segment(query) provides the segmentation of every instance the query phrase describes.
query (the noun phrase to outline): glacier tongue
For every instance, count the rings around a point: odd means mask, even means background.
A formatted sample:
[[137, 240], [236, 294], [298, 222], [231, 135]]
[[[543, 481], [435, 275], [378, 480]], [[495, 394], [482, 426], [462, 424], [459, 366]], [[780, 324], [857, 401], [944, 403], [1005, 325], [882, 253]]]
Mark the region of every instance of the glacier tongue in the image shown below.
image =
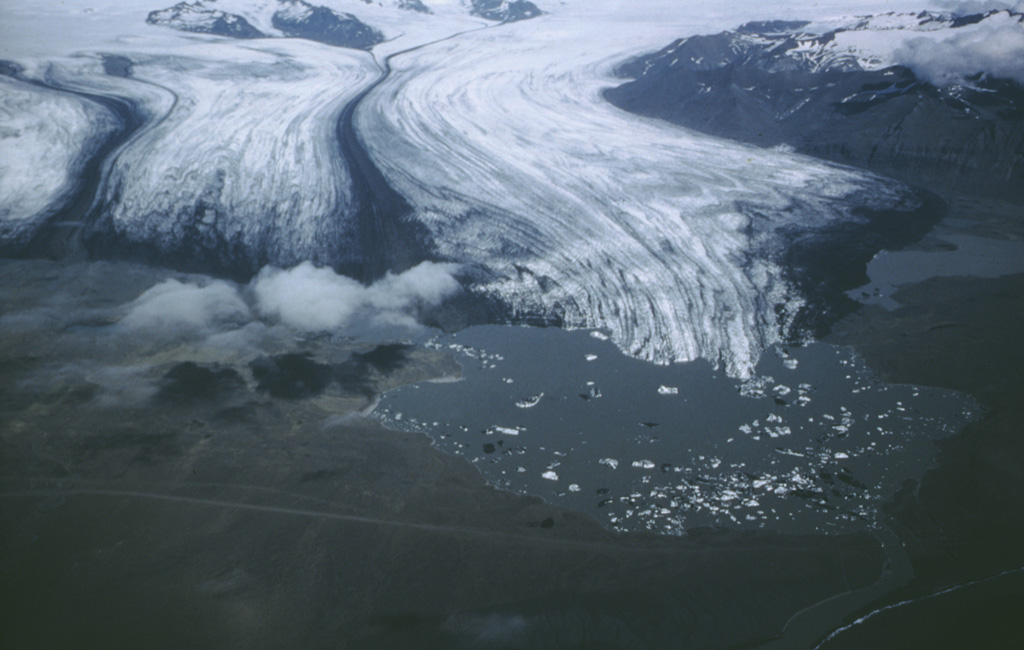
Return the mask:
[[353, 193], [346, 163], [340, 154], [336, 132], [338, 117], [346, 104], [380, 74], [370, 55], [298, 41], [284, 41], [246, 49], [231, 43], [205, 43], [176, 50], [173, 55], [134, 54], [131, 79], [120, 80], [116, 92], [138, 97], [159, 89], [171, 100], [165, 113], [145, 126], [115, 157], [99, 200], [99, 218], [91, 237], [150, 247], [167, 257], [186, 256], [250, 274], [269, 262], [286, 267], [306, 260], [343, 267], [361, 263]]
[[870, 195], [877, 208], [903, 202], [902, 190], [875, 178], [783, 152], [745, 147], [623, 113], [601, 100], [601, 90], [612, 84], [611, 69], [650, 35], [650, 24], [583, 12], [476, 31], [395, 57], [391, 76], [362, 102], [355, 121], [371, 155], [397, 190], [409, 199], [442, 256], [476, 269], [477, 291], [505, 302], [514, 317], [540, 316], [555, 319], [570, 327], [608, 328], [614, 341], [629, 353], [660, 363], [705, 358], [738, 376], [748, 376], [762, 351], [782, 336], [800, 300], [773, 259], [787, 227], [814, 230], [853, 216], [841, 204], [853, 194]]
[[95, 103], [76, 96], [51, 90], [0, 74], [0, 207], [0, 247], [16, 249], [26, 244], [75, 192], [82, 169], [90, 157], [120, 126], [116, 115]]

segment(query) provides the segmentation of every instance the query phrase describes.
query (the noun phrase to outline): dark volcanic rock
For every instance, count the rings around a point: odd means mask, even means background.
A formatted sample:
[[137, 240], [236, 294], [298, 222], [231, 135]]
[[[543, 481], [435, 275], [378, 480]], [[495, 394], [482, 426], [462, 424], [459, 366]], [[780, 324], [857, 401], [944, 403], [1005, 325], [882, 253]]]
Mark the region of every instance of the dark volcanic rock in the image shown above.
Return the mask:
[[527, 0], [473, 0], [471, 13], [486, 19], [504, 22], [512, 22], [536, 17], [543, 13], [537, 6]]
[[[1024, 199], [1024, 88], [1012, 81], [978, 76], [961, 84], [939, 88], [915, 77], [911, 70], [900, 66], [866, 71], [854, 57], [833, 52], [827, 47], [841, 30], [814, 35], [800, 33], [803, 23], [775, 22], [748, 23], [734, 32], [680, 39], [658, 52], [625, 63], [617, 73], [634, 80], [604, 93], [607, 99], [621, 108], [644, 115], [662, 118], [693, 129], [766, 147], [784, 146], [809, 155], [864, 168], [938, 191], [954, 190], [1020, 201]], [[939, 19], [929, 15], [921, 19], [933, 23]], [[958, 25], [944, 23], [951, 30]]]
[[267, 36], [251, 25], [244, 17], [217, 10], [206, 8], [199, 2], [192, 3], [181, 2], [171, 8], [153, 11], [148, 14], [147, 23], [169, 27], [182, 31], [211, 34], [236, 38], [259, 38]]
[[383, 34], [362, 22], [352, 14], [334, 12], [326, 7], [310, 5], [302, 0], [283, 0], [279, 3], [281, 7], [273, 16], [272, 25], [288, 36], [308, 39], [336, 46], [360, 49], [369, 49], [383, 40]]

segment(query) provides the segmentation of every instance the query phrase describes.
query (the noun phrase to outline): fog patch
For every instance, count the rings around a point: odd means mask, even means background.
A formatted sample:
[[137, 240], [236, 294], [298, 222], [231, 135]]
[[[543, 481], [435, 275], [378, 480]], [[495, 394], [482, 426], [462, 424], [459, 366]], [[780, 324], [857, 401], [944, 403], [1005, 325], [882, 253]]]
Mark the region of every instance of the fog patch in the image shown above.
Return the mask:
[[80, 372], [79, 382], [93, 385], [99, 389], [95, 396], [94, 403], [99, 408], [120, 408], [143, 405], [158, 393], [159, 387], [152, 376], [150, 367], [141, 365], [115, 366], [103, 366], [88, 364], [81, 366], [73, 364], [64, 369], [65, 378], [70, 379]]
[[272, 267], [265, 267], [251, 285], [261, 315], [279, 320], [287, 326], [307, 332], [336, 330], [358, 323], [393, 325], [409, 328], [417, 327], [417, 317], [422, 309], [436, 306], [460, 290], [460, 285], [453, 275], [458, 270], [456, 265], [425, 262], [400, 274], [388, 273], [369, 287], [327, 268], [318, 268], [308, 261], [288, 270]]
[[935, 41], [924, 37], [910, 39], [894, 52], [894, 61], [910, 68], [917, 77], [938, 87], [965, 82], [976, 75], [1012, 80], [1024, 85], [1024, 28], [1019, 24], [1004, 24], [992, 26], [982, 26], [941, 41]]
[[128, 313], [120, 320], [120, 325], [129, 329], [161, 333], [204, 334], [227, 326], [244, 323], [251, 318], [250, 310], [236, 288], [227, 282], [217, 280], [202, 286], [173, 279], [168, 279], [148, 289], [128, 306]]

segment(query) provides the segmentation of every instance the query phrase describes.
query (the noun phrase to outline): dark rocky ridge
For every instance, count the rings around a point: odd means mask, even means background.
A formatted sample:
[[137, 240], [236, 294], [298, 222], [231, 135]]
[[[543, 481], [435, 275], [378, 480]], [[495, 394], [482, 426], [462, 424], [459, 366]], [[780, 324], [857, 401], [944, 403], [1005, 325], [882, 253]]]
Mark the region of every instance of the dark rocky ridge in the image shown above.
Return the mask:
[[[419, 13], [432, 14], [433, 12], [419, 0], [399, 0], [397, 7], [400, 9], [414, 11]], [[368, 4], [373, 0], [365, 0]]]
[[322, 6], [314, 6], [301, 0], [279, 0], [281, 8], [272, 17], [272, 25], [288, 36], [302, 38], [340, 47], [348, 47], [367, 50], [384, 40], [383, 35], [377, 30], [365, 24], [352, 14], [338, 13]]
[[[773, 21], [750, 23], [731, 32], [680, 39], [658, 52], [629, 61], [617, 73], [633, 81], [604, 92], [607, 99], [624, 110], [667, 120], [706, 133], [767, 147], [788, 146], [801, 153], [860, 167], [936, 191], [951, 190], [1024, 202], [1024, 88], [1009, 80], [975, 77], [968, 84], [939, 88], [916, 78], [909, 68], [898, 66], [872, 71], [864, 70], [850, 57], [828, 62], [795, 54], [796, 46], [823, 47], [841, 30], [812, 37], [798, 33], [806, 23]], [[974, 20], [949, 20], [949, 30], [981, 20]], [[922, 23], [940, 20], [931, 14], [917, 16]]]
[[512, 22], [537, 17], [543, 13], [537, 6], [527, 0], [473, 0], [471, 14], [490, 20], [505, 22]]
[[251, 25], [244, 17], [217, 10], [204, 8], [200, 2], [191, 3], [181, 2], [171, 8], [149, 12], [146, 23], [167, 26], [182, 31], [211, 34], [236, 38], [262, 38], [267, 36]]

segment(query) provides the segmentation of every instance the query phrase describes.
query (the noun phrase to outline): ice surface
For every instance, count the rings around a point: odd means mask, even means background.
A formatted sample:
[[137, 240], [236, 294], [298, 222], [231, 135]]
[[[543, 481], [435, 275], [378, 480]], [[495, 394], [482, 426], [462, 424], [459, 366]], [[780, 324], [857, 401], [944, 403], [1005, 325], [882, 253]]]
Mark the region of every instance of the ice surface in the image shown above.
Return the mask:
[[747, 375], [761, 352], [781, 337], [791, 315], [801, 303], [772, 257], [779, 230], [791, 225], [811, 229], [851, 217], [840, 204], [854, 192], [869, 192], [882, 205], [900, 202], [899, 191], [879, 180], [786, 153], [753, 149], [623, 113], [603, 101], [600, 91], [612, 84], [611, 68], [645, 44], [660, 45], [679, 32], [635, 18], [632, 23], [602, 4], [607, 12], [568, 9], [529, 21], [474, 31], [393, 58], [393, 74], [365, 100], [355, 118], [358, 130], [375, 135], [365, 143], [387, 178], [413, 205], [418, 219], [429, 229], [441, 255], [477, 270], [478, 291], [503, 300], [515, 315], [556, 318], [570, 327], [607, 329], [618, 346], [632, 354], [661, 363], [705, 358], [737, 375]]
[[338, 249], [356, 254], [354, 223], [344, 217], [353, 212], [347, 167], [339, 152], [335, 134], [337, 120], [344, 105], [378, 74], [371, 58], [350, 50], [330, 49], [297, 41], [288, 41], [263, 50], [239, 52], [235, 44], [201, 45], [172, 56], [137, 57], [133, 77], [140, 82], [162, 86], [176, 98], [171, 112], [133, 140], [119, 155], [102, 198], [111, 229], [128, 241], [153, 242], [172, 251], [191, 238], [193, 246], [228, 248], [234, 246], [251, 251], [250, 268], [265, 264], [292, 265], [302, 261], [335, 262]]
[[97, 104], [78, 97], [22, 82], [10, 77], [0, 76], [0, 244], [23, 244], [69, 199], [76, 186], [77, 177], [88, 158], [120, 125], [117, 116]]

